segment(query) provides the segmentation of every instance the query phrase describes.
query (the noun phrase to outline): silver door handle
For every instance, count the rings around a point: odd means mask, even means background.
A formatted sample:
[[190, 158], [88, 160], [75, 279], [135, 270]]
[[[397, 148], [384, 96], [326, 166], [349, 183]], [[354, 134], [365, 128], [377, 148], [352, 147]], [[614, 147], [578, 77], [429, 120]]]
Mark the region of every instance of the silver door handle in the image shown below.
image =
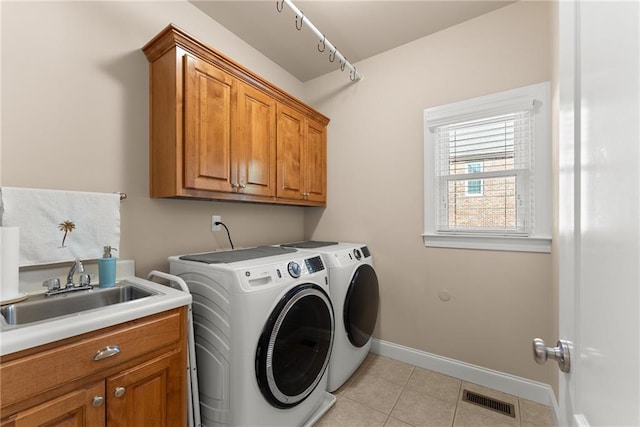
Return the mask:
[[550, 358], [557, 361], [560, 369], [562, 372], [569, 373], [571, 368], [570, 359], [570, 342], [565, 340], [559, 340], [556, 347], [547, 347], [542, 339], [536, 337], [533, 341], [533, 352], [534, 360], [539, 364], [543, 364]]

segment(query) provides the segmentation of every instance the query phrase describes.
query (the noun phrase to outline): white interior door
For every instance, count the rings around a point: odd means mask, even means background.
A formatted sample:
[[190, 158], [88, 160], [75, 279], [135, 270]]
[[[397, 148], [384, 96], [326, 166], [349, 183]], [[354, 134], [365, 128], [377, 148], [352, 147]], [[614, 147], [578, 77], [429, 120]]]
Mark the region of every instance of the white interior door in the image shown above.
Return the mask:
[[560, 373], [559, 391], [560, 421], [561, 425], [640, 426], [640, 111], [640, 3], [636, 0], [625, 1], [560, 1], [560, 216], [559, 220], [560, 280], [560, 337], [571, 342], [571, 373]]

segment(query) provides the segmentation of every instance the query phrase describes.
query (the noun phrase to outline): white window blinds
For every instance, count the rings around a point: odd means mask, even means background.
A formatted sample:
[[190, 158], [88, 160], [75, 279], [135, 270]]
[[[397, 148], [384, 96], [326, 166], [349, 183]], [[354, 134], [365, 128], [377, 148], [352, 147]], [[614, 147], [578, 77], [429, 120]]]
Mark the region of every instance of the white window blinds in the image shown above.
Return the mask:
[[436, 230], [441, 233], [452, 232], [528, 235], [533, 225], [532, 199], [533, 169], [534, 162], [532, 146], [534, 128], [532, 111], [518, 111], [460, 122], [439, 125], [430, 129], [434, 134], [436, 189]]

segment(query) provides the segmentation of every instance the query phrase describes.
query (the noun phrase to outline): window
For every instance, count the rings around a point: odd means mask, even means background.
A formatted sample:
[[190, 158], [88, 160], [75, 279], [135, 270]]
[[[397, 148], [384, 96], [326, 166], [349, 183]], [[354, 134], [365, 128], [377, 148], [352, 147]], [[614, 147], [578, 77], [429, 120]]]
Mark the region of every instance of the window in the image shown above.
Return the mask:
[[423, 236], [426, 246], [550, 252], [551, 206], [549, 104], [549, 82], [522, 88], [425, 110], [425, 232]]
[[[473, 180], [468, 180], [466, 183], [466, 187], [465, 196], [479, 196], [483, 195], [483, 179], [475, 179]], [[466, 174], [471, 175], [483, 172], [483, 162], [471, 162], [466, 164]]]
[[[463, 230], [471, 232], [480, 231], [524, 232], [526, 207], [526, 179], [529, 163], [528, 148], [531, 134], [529, 112], [519, 112], [435, 127], [436, 160], [439, 165], [436, 169], [436, 178], [443, 193], [440, 198], [440, 205], [437, 214], [437, 231], [448, 231]], [[517, 186], [517, 182], [521, 182], [519, 192]], [[482, 190], [486, 184], [486, 191]]]

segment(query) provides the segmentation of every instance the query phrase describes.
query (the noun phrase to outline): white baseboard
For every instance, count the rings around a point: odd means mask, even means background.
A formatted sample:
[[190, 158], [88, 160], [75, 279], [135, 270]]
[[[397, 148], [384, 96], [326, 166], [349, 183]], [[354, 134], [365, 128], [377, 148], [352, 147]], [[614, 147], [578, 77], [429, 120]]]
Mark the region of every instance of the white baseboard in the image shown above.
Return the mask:
[[374, 338], [371, 345], [371, 352], [408, 363], [466, 381], [543, 404], [551, 406], [557, 418], [557, 410], [558, 406], [552, 389], [549, 385], [467, 363], [433, 354]]

